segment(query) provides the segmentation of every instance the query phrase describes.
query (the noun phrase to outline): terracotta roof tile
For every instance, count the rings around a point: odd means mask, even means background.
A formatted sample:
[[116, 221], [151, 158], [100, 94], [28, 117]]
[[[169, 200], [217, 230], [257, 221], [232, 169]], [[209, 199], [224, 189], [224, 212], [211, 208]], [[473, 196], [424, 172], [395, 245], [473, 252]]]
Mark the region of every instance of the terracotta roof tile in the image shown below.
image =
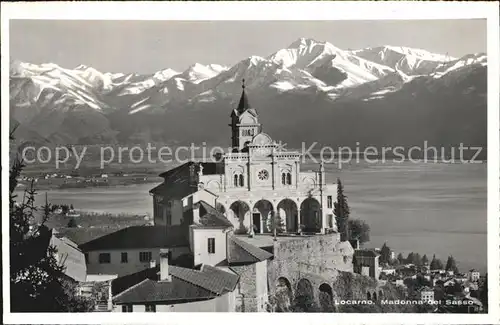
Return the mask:
[[228, 243], [228, 254], [227, 259], [229, 264], [246, 264], [259, 262], [270, 258], [274, 255], [262, 249], [244, 241], [234, 236], [230, 236]]
[[180, 247], [189, 245], [188, 226], [178, 225], [180, 226], [131, 226], [96, 239], [79, 246], [84, 251], [89, 251], [105, 249], [120, 249], [143, 248], [170, 247]]
[[226, 292], [234, 290], [239, 280], [239, 276], [214, 267], [203, 265], [201, 270], [190, 269], [173, 266], [169, 266], [169, 273], [171, 276], [171, 281], [158, 281], [159, 266], [117, 279], [113, 281], [113, 287], [120, 287], [119, 291], [112, 289], [115, 295], [114, 302], [118, 304], [133, 303], [160, 302], [183, 302], [213, 298]]

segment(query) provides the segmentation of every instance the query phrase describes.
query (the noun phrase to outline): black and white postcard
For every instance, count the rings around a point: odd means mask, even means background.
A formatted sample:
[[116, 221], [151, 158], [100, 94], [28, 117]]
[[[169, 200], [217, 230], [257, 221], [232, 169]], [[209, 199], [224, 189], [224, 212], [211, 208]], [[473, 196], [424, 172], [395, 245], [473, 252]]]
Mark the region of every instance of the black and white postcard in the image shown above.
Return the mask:
[[499, 319], [499, 16], [498, 3], [354, 2], [156, 2], [2, 3], [2, 212], [4, 313], [6, 323], [88, 324], [159, 323], [185, 324], [235, 319], [239, 322], [406, 323], [495, 324]]

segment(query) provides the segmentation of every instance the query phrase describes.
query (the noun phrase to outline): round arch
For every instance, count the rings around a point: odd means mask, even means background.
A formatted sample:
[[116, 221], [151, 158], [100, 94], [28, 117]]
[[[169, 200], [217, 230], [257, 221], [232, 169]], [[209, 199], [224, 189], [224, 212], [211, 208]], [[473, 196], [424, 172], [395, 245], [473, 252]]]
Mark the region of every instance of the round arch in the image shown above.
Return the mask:
[[294, 301], [293, 306], [296, 311], [308, 312], [315, 311], [314, 291], [313, 287], [311, 283], [308, 279], [302, 278], [297, 283], [296, 293]]
[[252, 212], [252, 223], [254, 227], [256, 233], [264, 233], [272, 231], [270, 223], [271, 221], [271, 214], [274, 210], [271, 202], [265, 199], [261, 199], [255, 203]]
[[292, 287], [289, 280], [285, 277], [281, 277], [277, 279], [275, 294], [276, 302], [275, 300], [276, 306], [276, 312], [286, 312], [290, 311], [290, 309], [293, 299], [293, 294]]
[[248, 220], [250, 212], [250, 208], [247, 203], [238, 200], [234, 202], [229, 206], [233, 216], [230, 220], [233, 224], [235, 228], [235, 232], [240, 233], [247, 233], [249, 229], [250, 223], [244, 220]]
[[304, 232], [312, 232], [316, 233], [321, 231], [322, 224], [321, 211], [321, 206], [319, 202], [314, 198], [309, 197], [302, 202], [300, 208], [300, 222], [304, 227]]
[[277, 213], [279, 217], [283, 222], [285, 226], [286, 232], [290, 233], [298, 231], [299, 221], [297, 203], [292, 200], [287, 198], [280, 201], [277, 206]]
[[321, 311], [326, 312], [332, 312], [334, 311], [333, 298], [333, 292], [332, 288], [329, 284], [325, 283], [324, 283], [319, 286], [319, 299], [321, 310]]

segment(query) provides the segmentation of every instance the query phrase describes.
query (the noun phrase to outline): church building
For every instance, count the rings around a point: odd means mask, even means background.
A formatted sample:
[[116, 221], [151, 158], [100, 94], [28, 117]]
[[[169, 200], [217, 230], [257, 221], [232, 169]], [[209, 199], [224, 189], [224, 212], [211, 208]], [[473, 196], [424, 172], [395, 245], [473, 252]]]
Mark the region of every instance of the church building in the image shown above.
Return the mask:
[[251, 106], [243, 83], [241, 97], [237, 106], [231, 113], [230, 119], [232, 152], [217, 155], [213, 161], [189, 162], [163, 173], [164, 182], [150, 191], [154, 200], [154, 225], [164, 225], [193, 224], [193, 205], [202, 198], [206, 202], [213, 202], [215, 209], [223, 214], [233, 225], [236, 233], [249, 233], [260, 234], [273, 232], [279, 222], [279, 231], [291, 234], [302, 233], [325, 233], [337, 231], [333, 210], [337, 188], [336, 184], [327, 184], [325, 170], [322, 163], [317, 165], [316, 170], [308, 171], [301, 171], [302, 155], [297, 151], [284, 150], [267, 134], [263, 131], [256, 108]]

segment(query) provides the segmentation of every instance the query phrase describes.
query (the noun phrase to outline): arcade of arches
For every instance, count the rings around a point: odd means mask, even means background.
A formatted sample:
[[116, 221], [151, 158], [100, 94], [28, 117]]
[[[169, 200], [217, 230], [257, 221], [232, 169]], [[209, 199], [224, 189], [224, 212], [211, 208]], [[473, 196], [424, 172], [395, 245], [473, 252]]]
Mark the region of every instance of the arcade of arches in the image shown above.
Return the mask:
[[296, 202], [288, 198], [284, 198], [275, 205], [268, 200], [264, 199], [259, 200], [252, 206], [242, 200], [234, 201], [230, 205], [228, 210], [221, 204], [217, 202], [216, 209], [227, 216], [235, 225], [235, 230], [243, 232], [253, 229], [255, 233], [271, 233], [273, 228], [271, 224], [273, 214], [279, 218], [284, 227], [283, 231], [289, 233], [296, 233], [301, 230], [304, 232], [316, 233], [321, 231], [321, 207], [319, 202], [314, 198], [306, 198], [300, 205], [300, 211]]
[[[310, 280], [306, 278], [299, 279], [296, 285], [292, 285], [286, 277], [279, 277], [276, 282], [275, 293], [275, 312], [304, 311], [334, 312], [338, 311], [334, 303], [334, 292], [331, 285], [325, 282], [321, 283], [316, 289]], [[366, 297], [359, 297], [362, 299], [376, 301], [384, 298], [383, 290], [368, 289], [366, 292]]]

